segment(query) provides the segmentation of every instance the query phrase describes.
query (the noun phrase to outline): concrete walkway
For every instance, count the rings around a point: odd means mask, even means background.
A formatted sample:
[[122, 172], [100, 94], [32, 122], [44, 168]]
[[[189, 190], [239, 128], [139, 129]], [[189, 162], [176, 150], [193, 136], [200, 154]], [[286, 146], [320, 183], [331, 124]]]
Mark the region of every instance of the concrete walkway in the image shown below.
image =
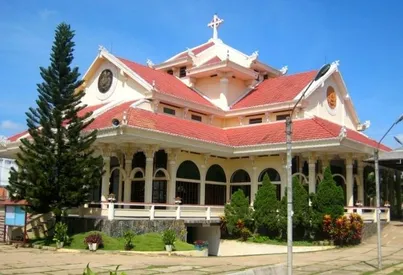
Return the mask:
[[[117, 265], [121, 265], [120, 270], [125, 271], [128, 275], [137, 274], [190, 274], [194, 275], [201, 274], [231, 274], [236, 273], [240, 274], [247, 269], [260, 268], [271, 265], [282, 264], [286, 263], [286, 254], [236, 257], [212, 257], [208, 258], [165, 256], [129, 255], [115, 255], [108, 253], [78, 253], [56, 252], [35, 249], [15, 248], [11, 246], [0, 245], [0, 274], [29, 274], [33, 275], [44, 274], [53, 275], [82, 274], [84, 267], [89, 263], [93, 270], [102, 274], [108, 274], [108, 270], [114, 269]], [[294, 255], [294, 274], [361, 274], [367, 271], [376, 271], [377, 260], [376, 239], [372, 238], [365, 243], [357, 247], [330, 250], [317, 252], [299, 253]], [[395, 269], [399, 269], [398, 265], [403, 263], [403, 223], [392, 223], [385, 228], [383, 239], [384, 244], [383, 248], [384, 266], [397, 265], [391, 268], [389, 273]]]

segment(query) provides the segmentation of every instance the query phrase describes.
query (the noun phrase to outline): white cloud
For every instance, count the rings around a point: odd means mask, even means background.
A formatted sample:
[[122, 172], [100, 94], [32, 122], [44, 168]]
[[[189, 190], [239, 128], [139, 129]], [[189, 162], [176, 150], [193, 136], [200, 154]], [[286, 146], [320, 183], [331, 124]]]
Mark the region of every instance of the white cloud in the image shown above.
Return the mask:
[[0, 130], [15, 131], [21, 130], [24, 129], [24, 125], [14, 122], [10, 120], [2, 120], [0, 124]]
[[45, 21], [50, 17], [57, 14], [57, 11], [53, 10], [50, 10], [45, 8], [45, 9], [38, 12], [40, 18]]

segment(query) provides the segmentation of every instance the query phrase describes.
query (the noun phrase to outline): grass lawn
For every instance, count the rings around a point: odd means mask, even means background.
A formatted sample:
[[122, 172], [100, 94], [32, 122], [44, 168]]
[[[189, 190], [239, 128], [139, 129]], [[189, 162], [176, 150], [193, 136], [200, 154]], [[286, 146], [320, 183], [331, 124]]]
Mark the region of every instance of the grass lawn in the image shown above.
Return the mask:
[[[135, 246], [133, 250], [136, 251], [164, 251], [165, 247], [160, 234], [156, 233], [146, 233], [148, 234], [136, 235], [133, 242]], [[103, 247], [99, 248], [105, 250], [116, 250], [123, 251], [125, 242], [124, 238], [114, 238], [101, 233], [103, 241]], [[84, 238], [88, 235], [88, 231], [87, 233], [82, 233], [71, 236], [71, 243], [64, 248], [79, 249], [87, 249], [88, 247], [84, 242]], [[194, 250], [194, 245], [178, 240], [175, 243], [175, 247], [177, 251], [181, 251]], [[55, 243], [52, 241], [41, 239], [31, 241], [35, 245], [46, 245], [55, 246]]]

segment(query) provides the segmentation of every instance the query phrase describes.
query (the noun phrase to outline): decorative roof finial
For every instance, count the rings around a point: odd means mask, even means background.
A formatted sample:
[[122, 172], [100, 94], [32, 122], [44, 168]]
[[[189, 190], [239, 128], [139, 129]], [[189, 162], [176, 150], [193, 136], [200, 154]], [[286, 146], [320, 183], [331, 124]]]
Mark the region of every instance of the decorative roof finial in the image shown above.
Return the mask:
[[148, 66], [148, 67], [153, 68], [154, 67], [154, 63], [149, 59], [148, 58], [146, 62]]
[[280, 70], [280, 71], [283, 75], [287, 73], [288, 71], [288, 66], [286, 65], [287, 66], [283, 66]]
[[214, 13], [213, 20], [208, 24], [208, 28], [209, 27], [213, 29], [213, 39], [216, 40], [218, 39], [218, 32], [217, 30], [220, 24], [224, 22], [224, 20], [219, 18], [216, 13], [215, 15]]

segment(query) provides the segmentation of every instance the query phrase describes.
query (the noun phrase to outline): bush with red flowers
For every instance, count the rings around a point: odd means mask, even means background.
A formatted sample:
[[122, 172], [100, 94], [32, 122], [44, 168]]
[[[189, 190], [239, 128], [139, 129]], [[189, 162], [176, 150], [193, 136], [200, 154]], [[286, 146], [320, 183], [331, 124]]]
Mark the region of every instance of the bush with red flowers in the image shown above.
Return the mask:
[[351, 245], [360, 243], [362, 236], [363, 221], [360, 215], [354, 213], [347, 216], [342, 216], [334, 220], [329, 215], [325, 215], [323, 221], [323, 231], [330, 239], [334, 241], [335, 244], [340, 245]]

